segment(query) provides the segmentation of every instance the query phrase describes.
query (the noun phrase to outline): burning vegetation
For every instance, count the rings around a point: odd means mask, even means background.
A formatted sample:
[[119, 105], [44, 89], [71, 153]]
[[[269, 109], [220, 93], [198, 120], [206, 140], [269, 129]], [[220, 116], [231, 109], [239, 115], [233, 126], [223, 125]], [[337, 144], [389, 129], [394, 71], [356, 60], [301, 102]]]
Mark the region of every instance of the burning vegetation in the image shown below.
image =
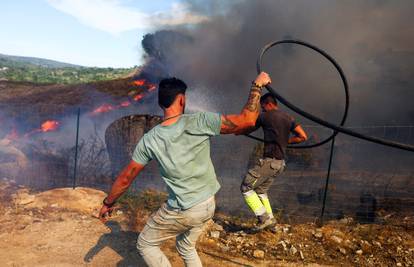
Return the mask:
[[[135, 145], [143, 134], [160, 121], [155, 99], [158, 79], [175, 74], [187, 81], [199, 101], [192, 106], [208, 108], [212, 111], [231, 112], [241, 104], [243, 91], [251, 81], [245, 80], [253, 70], [257, 47], [273, 36], [287, 36], [291, 34], [321, 43], [336, 54], [351, 72], [353, 92], [351, 102], [358, 103], [351, 123], [358, 124], [391, 122], [412, 125], [412, 116], [410, 68], [400, 64], [404, 59], [414, 63], [412, 50], [382, 46], [384, 38], [378, 31], [369, 31], [375, 42], [374, 47], [359, 38], [352, 38], [343, 43], [343, 33], [338, 36], [338, 25], [347, 32], [355, 28], [362, 29], [367, 20], [377, 21], [382, 18], [378, 27], [382, 27], [400, 11], [403, 15], [394, 22], [402, 30], [413, 14], [401, 11], [400, 5], [378, 1], [361, 4], [355, 1], [345, 9], [319, 1], [305, 4], [311, 12], [299, 16], [297, 24], [284, 21], [286, 11], [291, 16], [297, 15], [293, 4], [287, 3], [281, 8], [269, 0], [258, 3], [242, 1], [225, 16], [214, 8], [205, 9], [201, 2], [193, 3], [195, 8], [213, 13], [216, 18], [197, 27], [162, 30], [144, 36], [142, 43], [146, 56], [146, 64], [131, 77], [109, 81], [67, 85], [23, 83], [0, 81], [0, 121], [6, 130], [0, 137], [0, 177], [16, 178], [17, 182], [41, 189], [72, 186], [75, 148], [69, 139], [76, 139], [66, 131], [74, 122], [75, 108], [81, 107], [84, 128], [78, 148], [78, 183], [86, 186], [106, 189], [112, 179], [128, 161]], [[219, 213], [203, 235], [199, 249], [218, 258], [228, 256], [240, 259], [255, 260], [257, 264], [287, 261], [303, 264], [313, 263], [367, 266], [414, 266], [413, 209], [414, 205], [412, 155], [379, 148], [338, 137], [332, 173], [333, 179], [328, 187], [326, 224], [320, 228], [315, 222], [320, 215], [326, 175], [327, 150], [323, 148], [311, 150], [289, 150], [288, 169], [275, 183], [271, 192], [279, 219], [277, 226], [269, 231], [253, 235], [248, 230], [254, 222], [243, 212], [238, 186], [250, 156], [251, 164], [260, 152], [260, 147], [240, 139], [223, 142], [212, 139], [212, 156], [223, 186], [217, 197]], [[280, 59], [272, 71], [280, 75], [278, 82], [285, 85], [285, 94], [306, 106], [315, 104], [314, 110], [330, 118], [338, 106], [337, 95], [332, 93], [336, 79], [315, 61], [311, 61], [314, 68], [302, 63], [302, 53], [286, 46]], [[146, 219], [166, 197], [155, 190], [143, 192], [136, 200], [135, 194], [128, 195], [120, 203], [131, 231], [140, 231]], [[15, 211], [10, 207], [0, 207], [9, 212], [7, 219], [0, 222], [17, 231], [44, 219], [47, 210], [31, 210], [23, 205]], [[148, 167], [137, 187], [163, 189], [156, 165]], [[378, 135], [404, 142], [413, 142], [412, 127], [407, 127], [407, 134], [397, 127], [390, 130], [383, 128]], [[358, 14], [349, 28], [349, 17], [341, 17], [334, 28], [321, 19], [320, 13], [336, 13], [335, 9]], [[12, 218], [18, 211], [31, 212], [35, 215], [14, 223]], [[307, 83], [305, 77], [314, 79], [311, 69], [327, 79], [318, 78], [316, 83]], [[407, 31], [396, 33], [398, 44], [403, 44]], [[311, 138], [316, 142], [324, 137], [319, 132]], [[258, 9], [270, 10], [257, 18]], [[273, 25], [286, 25], [287, 29], [273, 28]], [[264, 25], [263, 33], [258, 34], [258, 25]], [[303, 94], [304, 87], [315, 94]], [[10, 196], [0, 195], [0, 199], [11, 200]], [[397, 119], [393, 111], [404, 114]], [[379, 103], [389, 108], [378, 110]], [[399, 92], [397, 97], [386, 92]], [[389, 58], [398, 54], [402, 59]], [[56, 211], [54, 219], [61, 221]], [[328, 97], [321, 103], [321, 95]], [[1, 235], [6, 232], [1, 224]], [[324, 29], [315, 31], [315, 25]]]

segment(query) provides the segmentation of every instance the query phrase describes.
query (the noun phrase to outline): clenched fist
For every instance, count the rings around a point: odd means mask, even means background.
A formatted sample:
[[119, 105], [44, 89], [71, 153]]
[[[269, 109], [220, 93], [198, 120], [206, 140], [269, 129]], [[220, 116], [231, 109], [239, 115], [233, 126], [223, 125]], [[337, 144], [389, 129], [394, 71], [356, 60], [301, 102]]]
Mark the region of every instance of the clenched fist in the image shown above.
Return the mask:
[[271, 83], [271, 79], [269, 75], [265, 72], [261, 72], [256, 78], [254, 81], [254, 82], [257, 86], [262, 87], [267, 85]]

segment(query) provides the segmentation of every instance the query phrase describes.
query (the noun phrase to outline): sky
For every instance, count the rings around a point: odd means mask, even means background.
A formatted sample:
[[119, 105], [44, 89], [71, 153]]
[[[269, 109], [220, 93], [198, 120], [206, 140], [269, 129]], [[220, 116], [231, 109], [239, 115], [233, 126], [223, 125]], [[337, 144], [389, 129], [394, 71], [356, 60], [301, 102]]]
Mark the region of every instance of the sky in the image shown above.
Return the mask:
[[196, 24], [206, 19], [200, 15], [190, 13], [184, 4], [178, 0], [36, 0], [1, 0], [0, 5], [0, 54], [46, 58], [84, 66], [109, 67], [130, 67], [142, 64], [142, 50], [140, 44], [143, 35], [152, 31], [159, 26]]

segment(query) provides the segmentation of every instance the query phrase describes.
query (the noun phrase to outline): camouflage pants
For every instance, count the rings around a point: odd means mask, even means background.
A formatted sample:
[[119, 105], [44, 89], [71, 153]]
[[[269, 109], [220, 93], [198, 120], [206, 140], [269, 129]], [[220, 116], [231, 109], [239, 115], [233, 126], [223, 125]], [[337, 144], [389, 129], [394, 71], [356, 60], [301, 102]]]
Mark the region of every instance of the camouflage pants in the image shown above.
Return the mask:
[[272, 184], [275, 177], [282, 173], [286, 165], [285, 164], [284, 160], [279, 160], [272, 158], [265, 158], [263, 159], [259, 159], [255, 166], [253, 168], [249, 169], [241, 185], [240, 189], [242, 193], [245, 193], [252, 190], [259, 194], [266, 194]]

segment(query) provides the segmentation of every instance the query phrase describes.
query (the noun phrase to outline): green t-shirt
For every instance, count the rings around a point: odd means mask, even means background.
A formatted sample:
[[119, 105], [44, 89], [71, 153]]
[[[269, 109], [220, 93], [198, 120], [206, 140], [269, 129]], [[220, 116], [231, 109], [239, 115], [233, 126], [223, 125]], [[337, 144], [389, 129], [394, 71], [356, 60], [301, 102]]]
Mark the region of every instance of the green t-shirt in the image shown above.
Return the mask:
[[156, 159], [160, 168], [161, 174], [167, 185], [167, 189], [169, 194], [168, 203], [171, 207], [176, 208], [187, 209], [207, 199], [215, 194], [220, 188], [210, 156], [210, 136], [220, 135], [221, 119], [220, 113], [200, 112], [193, 114], [185, 114], [181, 115], [178, 121], [171, 125], [165, 126], [159, 124], [143, 136], [137, 145], [133, 154], [132, 159], [136, 162], [143, 165], [147, 164], [152, 159]]

